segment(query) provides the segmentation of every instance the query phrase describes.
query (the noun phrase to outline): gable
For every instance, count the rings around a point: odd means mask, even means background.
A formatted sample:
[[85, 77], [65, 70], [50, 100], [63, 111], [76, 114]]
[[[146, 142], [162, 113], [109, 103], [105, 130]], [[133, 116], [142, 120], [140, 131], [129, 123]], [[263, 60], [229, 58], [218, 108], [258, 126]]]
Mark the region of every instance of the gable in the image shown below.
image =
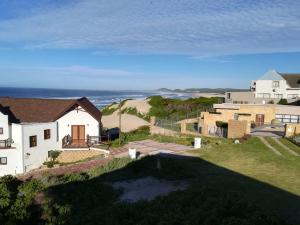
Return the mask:
[[284, 78], [278, 73], [274, 70], [271, 70], [269, 71], [262, 76], [259, 80], [284, 80]]

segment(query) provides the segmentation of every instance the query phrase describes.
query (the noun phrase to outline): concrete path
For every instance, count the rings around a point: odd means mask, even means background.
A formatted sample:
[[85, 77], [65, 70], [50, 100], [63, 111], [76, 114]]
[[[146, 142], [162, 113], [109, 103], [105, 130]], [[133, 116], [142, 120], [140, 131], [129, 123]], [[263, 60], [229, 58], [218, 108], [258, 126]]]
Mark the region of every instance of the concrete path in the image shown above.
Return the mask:
[[163, 143], [151, 140], [143, 140], [141, 141], [137, 141], [131, 142], [121, 147], [116, 148], [112, 148], [110, 151], [110, 155], [114, 156], [115, 157], [123, 157], [128, 155], [128, 149], [131, 148], [135, 149], [142, 155], [150, 155], [162, 153], [167, 153], [172, 154], [184, 151], [194, 149], [190, 146], [188, 146], [172, 143]]
[[273, 139], [278, 145], [286, 150], [291, 154], [295, 156], [299, 156], [299, 154], [292, 150], [281, 142], [278, 138], [274, 138], [273, 136]]
[[269, 144], [269, 142], [263, 137], [260, 136], [258, 137], [262, 142], [263, 143], [274, 153], [279, 156], [283, 156], [282, 155], [279, 151]]

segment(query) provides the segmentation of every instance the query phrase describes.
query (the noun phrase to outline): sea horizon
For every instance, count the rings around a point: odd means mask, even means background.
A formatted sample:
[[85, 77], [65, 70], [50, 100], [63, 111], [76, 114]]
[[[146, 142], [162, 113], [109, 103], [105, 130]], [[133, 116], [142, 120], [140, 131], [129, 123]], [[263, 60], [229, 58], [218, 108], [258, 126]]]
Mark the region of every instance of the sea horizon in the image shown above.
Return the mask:
[[155, 95], [159, 95], [170, 98], [174, 98], [185, 99], [191, 97], [191, 94], [185, 93], [178, 93], [174, 92], [170, 93], [157, 91], [143, 90], [94, 90], [72, 89], [68, 89], [42, 88], [4, 87], [0, 87], [0, 97], [30, 98], [66, 99], [74, 99], [83, 97], [87, 97], [96, 107], [100, 109], [115, 102], [119, 102], [120, 100], [131, 99], [145, 99], [148, 97]]

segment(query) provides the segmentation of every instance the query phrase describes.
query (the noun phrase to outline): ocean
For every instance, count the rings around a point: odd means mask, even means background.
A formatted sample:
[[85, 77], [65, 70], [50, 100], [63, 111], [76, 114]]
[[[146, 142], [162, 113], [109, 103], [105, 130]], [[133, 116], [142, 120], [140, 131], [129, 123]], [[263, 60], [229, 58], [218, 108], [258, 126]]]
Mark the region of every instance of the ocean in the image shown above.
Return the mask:
[[69, 99], [74, 99], [82, 97], [87, 97], [96, 107], [101, 108], [114, 102], [118, 102], [125, 99], [144, 99], [150, 96], [159, 95], [170, 98], [174, 98], [185, 99], [191, 97], [191, 94], [169, 92], [149, 91], [117, 91], [83, 90], [56, 89], [27, 88], [12, 88], [0, 87], [0, 96], [2, 97], [37, 98], [46, 98]]

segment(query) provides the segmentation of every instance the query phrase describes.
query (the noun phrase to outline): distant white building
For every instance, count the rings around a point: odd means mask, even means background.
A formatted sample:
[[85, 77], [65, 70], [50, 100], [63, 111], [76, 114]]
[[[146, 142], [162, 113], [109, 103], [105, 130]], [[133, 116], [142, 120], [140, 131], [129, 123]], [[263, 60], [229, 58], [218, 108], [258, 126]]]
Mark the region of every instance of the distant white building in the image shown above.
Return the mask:
[[250, 91], [246, 92], [226, 92], [226, 102], [231, 103], [237, 103], [242, 104], [240, 103], [248, 104], [246, 103], [255, 104], [267, 103], [271, 101], [276, 103], [281, 99], [286, 99], [290, 102], [297, 101], [300, 97], [300, 74], [294, 74], [280, 73], [274, 70], [271, 70], [266, 73], [258, 80], [253, 80], [251, 83]]
[[39, 167], [47, 160], [49, 151], [54, 150], [84, 149], [89, 150], [89, 137], [99, 137], [101, 132], [101, 113], [87, 98], [83, 98], [74, 100], [50, 99], [36, 99], [14, 98], [0, 98], [0, 176], [9, 174], [13, 175], [23, 173]]

